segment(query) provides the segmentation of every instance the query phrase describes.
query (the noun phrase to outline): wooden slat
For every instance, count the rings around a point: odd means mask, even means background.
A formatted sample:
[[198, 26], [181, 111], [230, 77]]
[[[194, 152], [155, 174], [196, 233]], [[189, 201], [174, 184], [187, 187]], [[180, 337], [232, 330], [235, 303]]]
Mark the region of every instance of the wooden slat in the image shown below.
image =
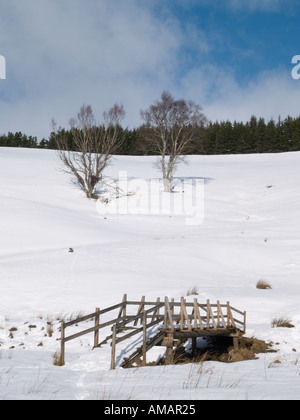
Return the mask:
[[183, 308], [184, 306], [183, 299], [181, 299], [180, 314], [180, 329], [183, 330], [184, 322], [184, 312]]
[[[173, 319], [172, 314], [170, 308], [168, 297], [165, 297], [165, 318], [166, 322], [169, 326], [170, 325], [171, 330], [174, 330]], [[167, 325], [165, 325], [166, 330], [167, 329]], [[168, 320], [169, 320], [169, 324], [168, 324]]]
[[231, 303], [227, 302], [227, 317], [228, 327], [230, 327], [230, 320], [231, 322], [231, 326], [232, 328], [236, 328], [235, 322], [233, 317], [232, 314], [230, 304]]
[[[137, 315], [140, 315], [144, 309], [145, 303], [145, 296], [142, 296], [140, 304], [138, 310]], [[142, 319], [140, 317], [134, 322], [134, 326], [136, 326], [138, 322], [138, 319]]]
[[[159, 317], [160, 313], [160, 307], [162, 306], [159, 306], [159, 308], [155, 310], [154, 308], [153, 312], [152, 321], [154, 321], [155, 317]], [[160, 305], [160, 298], [157, 298], [157, 304]]]
[[65, 323], [65, 326], [66, 328], [73, 325], [86, 321], [92, 319], [97, 315], [99, 314], [100, 315], [104, 314], [119, 308], [124, 304], [122, 303], [120, 303], [118, 304], [102, 310], [99, 313], [97, 312], [92, 313], [83, 317], [81, 317], [75, 320]]
[[118, 317], [119, 319], [122, 316], [126, 316], [126, 308], [127, 294], [124, 294], [122, 302], [122, 305], [119, 312]]
[[199, 308], [198, 304], [197, 299], [194, 299], [194, 311], [196, 315], [196, 321], [195, 328], [197, 329], [198, 323], [197, 320], [199, 320], [200, 328], [202, 330], [204, 329], [203, 324], [201, 317]]
[[[124, 317], [122, 318], [121, 322], [118, 323], [118, 327], [120, 327], [120, 328], [132, 322], [134, 322], [134, 326], [136, 326], [138, 322], [139, 319], [142, 319], [142, 313], [136, 315]], [[156, 312], [165, 305], [163, 303], [159, 303], [154, 306], [154, 307], [149, 309], [145, 311], [147, 318], [152, 312]], [[159, 315], [155, 316], [158, 317], [158, 316]]]
[[96, 331], [111, 325], [116, 324], [117, 319], [113, 319], [113, 320], [103, 323], [96, 327], [94, 326], [85, 330], [81, 331], [70, 336], [64, 338], [64, 342], [67, 342], [72, 340], [76, 338], [78, 338], [82, 336]]
[[[141, 349], [139, 348], [128, 358], [124, 358], [124, 360], [122, 364], [121, 363], [121, 367], [129, 367], [133, 365], [133, 363], [140, 359], [142, 355], [141, 353]], [[149, 350], [157, 344], [161, 342], [163, 342], [162, 341], [164, 337], [164, 331], [162, 331], [152, 338], [150, 338], [147, 342], [146, 350], [148, 351]]]
[[[138, 327], [133, 331], [121, 337], [117, 338], [117, 344], [128, 339], [137, 334], [143, 331], [143, 327]], [[147, 325], [147, 329], [152, 327], [152, 326], [156, 325], [164, 320], [162, 316], [161, 319], [156, 320]]]
[[[126, 302], [127, 306], [140, 306], [141, 302], [142, 301], [131, 301], [127, 300]], [[142, 303], [146, 306], [153, 306], [157, 304], [157, 300], [155, 301], [146, 301]]]
[[185, 302], [184, 298], [181, 299], [182, 307], [181, 305], [183, 313], [183, 314], [187, 324], [188, 331], [191, 331], [192, 330], [191, 325], [189, 320], [189, 316], [188, 316], [185, 304]]
[[216, 329], [216, 325], [215, 320], [211, 307], [210, 301], [208, 299], [207, 302], [207, 328], [210, 328], [210, 319], [211, 319], [213, 324], [213, 328]]
[[220, 327], [220, 319], [221, 317], [222, 321], [223, 328], [226, 328], [226, 324], [224, 316], [222, 310], [222, 308], [219, 301], [217, 302], [218, 314], [218, 327]]
[[241, 315], [245, 315], [243, 314], [245, 313], [231, 306], [230, 309], [231, 307], [231, 311], [233, 311]]

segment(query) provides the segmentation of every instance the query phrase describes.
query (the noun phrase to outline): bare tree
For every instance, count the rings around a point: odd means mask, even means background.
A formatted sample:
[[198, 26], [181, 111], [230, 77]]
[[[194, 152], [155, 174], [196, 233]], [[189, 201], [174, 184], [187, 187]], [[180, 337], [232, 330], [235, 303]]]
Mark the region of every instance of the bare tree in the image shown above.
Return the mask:
[[155, 151], [160, 154], [158, 165], [162, 172], [164, 185], [164, 189], [167, 193], [172, 191], [172, 187], [174, 172], [178, 163], [184, 161], [184, 155], [188, 153], [189, 147], [199, 134], [199, 128], [203, 127], [206, 122], [206, 118], [202, 112], [202, 108], [198, 105], [191, 101], [177, 100], [168, 92], [163, 92], [160, 101], [157, 101], [146, 110], [141, 110], [141, 116], [145, 123], [142, 130], [145, 139], [151, 143]]
[[71, 131], [73, 142], [73, 147], [71, 151], [65, 130], [57, 130], [57, 125], [53, 119], [52, 124], [53, 129], [56, 134], [56, 141], [58, 150], [58, 154], [64, 165], [64, 172], [74, 175], [88, 198], [99, 198], [95, 193], [95, 188], [102, 178], [103, 171], [109, 164], [112, 154], [116, 152], [123, 140], [121, 133], [121, 123], [125, 116], [124, 106], [115, 104], [114, 106], [103, 114], [104, 121], [103, 125], [98, 125], [94, 116], [91, 105], [83, 105], [80, 110], [76, 118], [70, 120]]

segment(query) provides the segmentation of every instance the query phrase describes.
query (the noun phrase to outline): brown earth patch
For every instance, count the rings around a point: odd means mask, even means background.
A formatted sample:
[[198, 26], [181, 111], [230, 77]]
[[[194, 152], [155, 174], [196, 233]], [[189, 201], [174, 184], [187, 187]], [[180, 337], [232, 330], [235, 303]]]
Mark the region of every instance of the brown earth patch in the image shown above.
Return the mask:
[[239, 343], [238, 348], [234, 348], [233, 339], [229, 337], [207, 339], [202, 339], [200, 343], [201, 347], [197, 349], [194, 355], [182, 346], [175, 350], [174, 359], [174, 364], [193, 363], [198, 363], [206, 361], [217, 361], [225, 363], [234, 363], [243, 361], [256, 359], [258, 354], [272, 352], [276, 352], [276, 350], [272, 349], [272, 343], [267, 343], [261, 340], [254, 338], [247, 338], [243, 337], [239, 338]]

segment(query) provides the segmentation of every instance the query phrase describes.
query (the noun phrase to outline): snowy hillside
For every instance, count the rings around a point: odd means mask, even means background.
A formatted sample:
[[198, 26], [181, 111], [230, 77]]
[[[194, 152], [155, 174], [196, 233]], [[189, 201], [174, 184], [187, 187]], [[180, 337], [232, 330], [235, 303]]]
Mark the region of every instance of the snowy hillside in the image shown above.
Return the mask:
[[[204, 219], [194, 224], [186, 223], [185, 214], [105, 214], [94, 201], [88, 201], [70, 176], [60, 171], [60, 161], [54, 151], [0, 148], [0, 289], [1, 293], [0, 318], [0, 399], [181, 399], [300, 399], [300, 194], [299, 153], [267, 155], [217, 156], [191, 156], [188, 165], [180, 166], [176, 174], [186, 188], [184, 200], [189, 200], [194, 179], [204, 186]], [[138, 300], [144, 295], [149, 299], [186, 296], [193, 287], [198, 288], [198, 301], [230, 301], [233, 306], [247, 312], [247, 336], [273, 342], [278, 352], [260, 355], [258, 359], [232, 364], [209, 362], [199, 365], [156, 367], [110, 371], [110, 347], [92, 350], [93, 336], [86, 336], [66, 344], [66, 367], [53, 366], [53, 355], [59, 348], [59, 320], [93, 312], [96, 307], [106, 307], [120, 302], [125, 292], [131, 300]], [[142, 184], [145, 189], [150, 180], [156, 180], [160, 175], [153, 166], [153, 157], [115, 157], [105, 175], [114, 180], [126, 171], [129, 180], [148, 180]], [[286, 317], [296, 328], [272, 328], [272, 319]], [[269, 290], [257, 290], [256, 283], [263, 279], [273, 287]], [[140, 206], [142, 188], [131, 198]]]

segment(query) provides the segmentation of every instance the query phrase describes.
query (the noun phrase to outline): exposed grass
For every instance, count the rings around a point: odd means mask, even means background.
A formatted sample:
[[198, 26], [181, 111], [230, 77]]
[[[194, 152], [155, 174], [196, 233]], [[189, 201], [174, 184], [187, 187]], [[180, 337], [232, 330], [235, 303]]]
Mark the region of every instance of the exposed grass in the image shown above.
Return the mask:
[[47, 333], [50, 338], [51, 336], [52, 338], [53, 334], [54, 331], [52, 322], [48, 321], [47, 324]]
[[80, 311], [72, 312], [71, 314], [69, 313], [64, 313], [62, 312], [58, 314], [55, 318], [57, 321], [62, 322], [67, 322], [76, 320], [84, 316], [85, 314], [84, 312], [79, 310]]
[[282, 316], [275, 318], [272, 320], [272, 328], [293, 328], [296, 327], [292, 324], [290, 319], [286, 317]]
[[197, 286], [194, 286], [194, 287], [188, 290], [187, 292], [187, 296], [195, 295], [199, 295], [198, 289]]
[[268, 290], [272, 289], [272, 287], [270, 283], [262, 279], [258, 281], [256, 287], [258, 289], [265, 290], [270, 289]]
[[60, 351], [58, 349], [53, 355], [53, 365], [56, 366], [63, 366], [62, 360], [62, 356]]
[[257, 354], [277, 352], [272, 348], [272, 344], [254, 338], [240, 337], [238, 349], [234, 348], [232, 337], [214, 337], [206, 340], [206, 345], [202, 346], [196, 350], [195, 354], [191, 354], [190, 350], [183, 346], [177, 348], [174, 353], [174, 364], [203, 363], [207, 361], [216, 361], [224, 363], [233, 363], [255, 359]]

